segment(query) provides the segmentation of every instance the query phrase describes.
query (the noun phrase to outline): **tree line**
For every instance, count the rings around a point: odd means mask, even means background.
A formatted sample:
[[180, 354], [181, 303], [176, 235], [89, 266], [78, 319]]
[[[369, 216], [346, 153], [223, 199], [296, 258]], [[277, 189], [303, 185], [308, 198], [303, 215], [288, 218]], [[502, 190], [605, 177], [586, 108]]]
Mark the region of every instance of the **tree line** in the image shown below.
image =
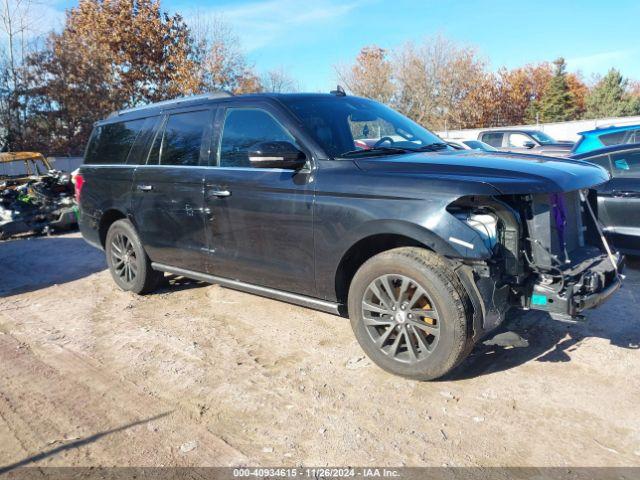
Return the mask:
[[[0, 25], [5, 37], [0, 47], [0, 148], [5, 151], [35, 150], [50, 155], [78, 155], [82, 153], [94, 122], [117, 110], [186, 95], [225, 90], [236, 94], [261, 91], [287, 92], [299, 88], [282, 68], [259, 74], [240, 49], [240, 43], [230, 26], [220, 19], [197, 16], [189, 23], [182, 16], [163, 11], [160, 0], [82, 0], [66, 12], [62, 29], [42, 36], [34, 35], [32, 22], [37, 16], [37, 0], [0, 0]], [[387, 103], [416, 121], [434, 130], [480, 127], [640, 114], [640, 88], [614, 70], [588, 85], [579, 74], [567, 71], [564, 59], [493, 72], [473, 47], [458, 45], [442, 36], [388, 50], [375, 46], [364, 47], [350, 65], [337, 67], [338, 80], [353, 93]]]
[[160, 0], [80, 0], [78, 5], [67, 10], [63, 30], [50, 32], [45, 38], [34, 38], [28, 31], [38, 5], [31, 0], [0, 0], [0, 23], [6, 39], [0, 62], [0, 147], [8, 151], [35, 150], [58, 155], [78, 155], [82, 153], [94, 122], [117, 110], [146, 103], [217, 90], [226, 90], [236, 94], [259, 91], [287, 91], [295, 89], [295, 84], [282, 69], [270, 71], [260, 76], [248, 61], [239, 46], [240, 42], [230, 27], [221, 19], [203, 20], [188, 24], [182, 16], [162, 11]]
[[579, 73], [568, 72], [565, 60], [561, 57], [552, 62], [543, 62], [512, 69], [501, 68], [497, 71], [490, 71], [486, 61], [481, 58], [473, 47], [459, 45], [439, 35], [417, 44], [410, 42], [390, 51], [374, 45], [362, 48], [352, 64], [336, 68], [340, 80], [352, 93], [381, 101], [390, 105], [414, 120], [434, 130], [493, 127], [544, 122], [558, 122], [570, 120], [640, 115], [640, 84], [628, 81], [617, 69], [612, 69], [604, 76], [594, 78], [588, 85]]

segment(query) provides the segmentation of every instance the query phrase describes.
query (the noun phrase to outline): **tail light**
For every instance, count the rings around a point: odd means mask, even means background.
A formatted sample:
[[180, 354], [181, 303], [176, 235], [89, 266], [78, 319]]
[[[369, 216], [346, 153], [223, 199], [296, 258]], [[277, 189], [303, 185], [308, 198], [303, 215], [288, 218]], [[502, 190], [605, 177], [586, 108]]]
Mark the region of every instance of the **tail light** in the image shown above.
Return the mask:
[[80, 203], [81, 194], [82, 188], [84, 184], [84, 179], [82, 175], [83, 174], [78, 173], [73, 177], [73, 181], [75, 188], [75, 199], [78, 204]]

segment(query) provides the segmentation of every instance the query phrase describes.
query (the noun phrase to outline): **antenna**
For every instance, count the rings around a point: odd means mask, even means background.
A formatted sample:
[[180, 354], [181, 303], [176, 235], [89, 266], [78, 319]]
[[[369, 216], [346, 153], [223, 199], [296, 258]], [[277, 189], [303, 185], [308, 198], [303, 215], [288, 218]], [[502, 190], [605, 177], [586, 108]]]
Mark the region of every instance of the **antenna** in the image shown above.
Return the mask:
[[342, 96], [342, 97], [346, 96], [346, 93], [342, 86], [338, 85], [337, 84], [336, 90], [334, 90], [330, 91], [330, 94], [337, 96]]

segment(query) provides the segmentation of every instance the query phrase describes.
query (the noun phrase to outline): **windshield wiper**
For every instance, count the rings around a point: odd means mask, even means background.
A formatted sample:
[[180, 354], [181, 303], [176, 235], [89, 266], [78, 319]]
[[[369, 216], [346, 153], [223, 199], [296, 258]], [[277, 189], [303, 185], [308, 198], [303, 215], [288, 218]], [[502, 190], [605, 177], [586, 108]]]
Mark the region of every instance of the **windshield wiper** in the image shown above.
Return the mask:
[[446, 143], [438, 142], [433, 142], [435, 143], [428, 144], [414, 149], [414, 151], [437, 151], [442, 150], [448, 148], [448, 146]]
[[364, 156], [369, 155], [391, 155], [405, 153], [409, 153], [419, 151], [414, 149], [397, 147], [390, 147], [380, 146], [367, 149], [361, 149], [349, 151], [340, 154], [338, 157], [345, 158], [362, 155]]

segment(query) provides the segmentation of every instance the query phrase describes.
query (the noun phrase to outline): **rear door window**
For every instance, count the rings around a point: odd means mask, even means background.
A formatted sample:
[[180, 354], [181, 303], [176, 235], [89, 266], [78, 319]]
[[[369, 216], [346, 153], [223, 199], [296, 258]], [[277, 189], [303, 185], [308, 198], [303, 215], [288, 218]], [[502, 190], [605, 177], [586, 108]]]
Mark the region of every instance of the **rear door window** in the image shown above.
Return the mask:
[[162, 131], [158, 132], [153, 144], [149, 157], [148, 164], [155, 164], [181, 166], [197, 166], [205, 156], [203, 141], [210, 122], [211, 113], [208, 109], [199, 111], [179, 113], [169, 115]]
[[142, 130], [145, 120], [139, 119], [126, 122], [118, 122], [99, 126], [95, 128], [91, 136], [85, 155], [85, 164], [100, 164], [107, 165], [127, 163], [127, 159], [136, 139]]
[[486, 133], [482, 135], [482, 141], [494, 147], [502, 147], [503, 138], [504, 134], [502, 133]]
[[132, 147], [127, 160], [127, 163], [136, 165], [145, 163], [146, 158], [145, 156], [148, 149], [148, 145], [162, 117], [158, 116], [146, 118], [143, 125], [142, 130], [138, 135]]
[[612, 176], [617, 177], [627, 177], [640, 178], [640, 150], [630, 151], [611, 154]]

